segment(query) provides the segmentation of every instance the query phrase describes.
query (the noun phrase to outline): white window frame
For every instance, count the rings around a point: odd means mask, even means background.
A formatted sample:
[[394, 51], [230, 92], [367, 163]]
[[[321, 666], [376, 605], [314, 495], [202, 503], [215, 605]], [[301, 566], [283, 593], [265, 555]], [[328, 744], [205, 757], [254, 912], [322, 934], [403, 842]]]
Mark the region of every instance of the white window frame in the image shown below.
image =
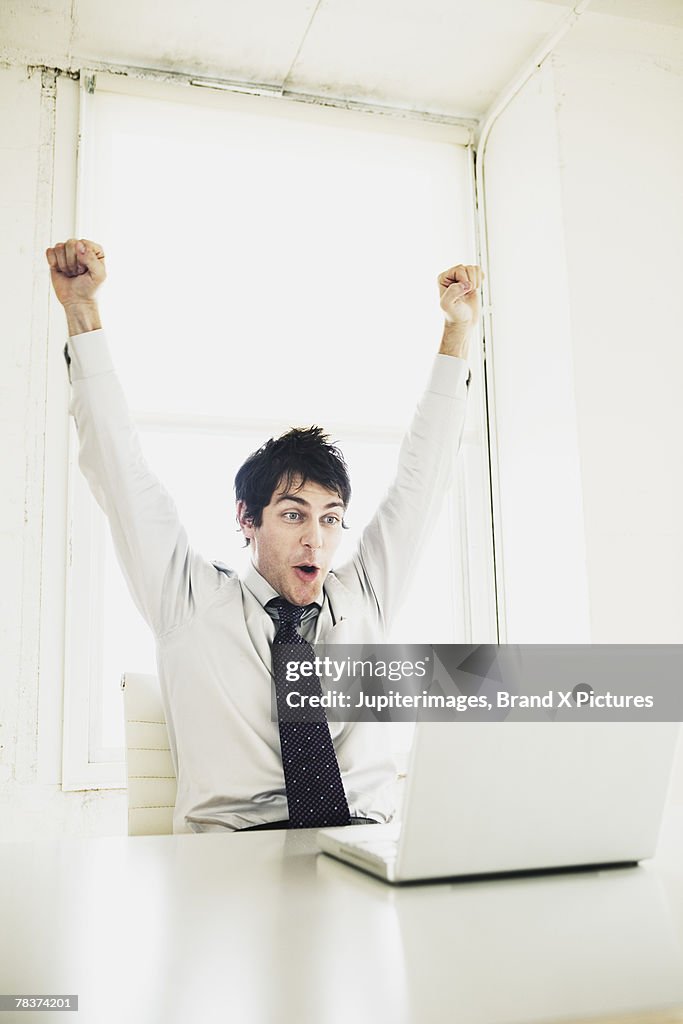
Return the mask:
[[[92, 760], [90, 737], [91, 712], [97, 707], [97, 687], [101, 685], [102, 557], [106, 526], [105, 517], [94, 500], [78, 467], [78, 445], [74, 424], [70, 423], [68, 465], [68, 553], [66, 579], [62, 785], [63, 790], [118, 789], [126, 787], [124, 758]], [[452, 585], [462, 587], [457, 606], [465, 610], [459, 629], [467, 642], [497, 642], [497, 629], [485, 384], [482, 345], [477, 338], [470, 360], [474, 372], [469, 398], [469, 426], [464, 435], [448, 507], [448, 519], [452, 525], [452, 548], [457, 552], [461, 573]], [[75, 186], [76, 212], [73, 236], [78, 238], [88, 200], [88, 177], [84, 170], [88, 147], [88, 130], [94, 87], [132, 95], [170, 98], [180, 88], [190, 89], [189, 79], [181, 84], [155, 81], [155, 76], [129, 77], [81, 71], [78, 162]], [[292, 100], [259, 98], [197, 89], [177, 95], [185, 102], [210, 103], [228, 110], [256, 103], [291, 106]], [[183, 420], [189, 429], [233, 432], [246, 424], [228, 420], [202, 425], [202, 417], [133, 416], [140, 428], [167, 429]], [[438, 124], [417, 117], [407, 122], [410, 131], [465, 145], [467, 133], [463, 126]], [[370, 113], [347, 113], [309, 105], [311, 117], [368, 117]], [[473, 225], [475, 219], [474, 154], [469, 142], [470, 190]], [[335, 433], [355, 433], [359, 426], [337, 423], [328, 426]], [[364, 433], [368, 440], [387, 439], [387, 430], [369, 430]]]

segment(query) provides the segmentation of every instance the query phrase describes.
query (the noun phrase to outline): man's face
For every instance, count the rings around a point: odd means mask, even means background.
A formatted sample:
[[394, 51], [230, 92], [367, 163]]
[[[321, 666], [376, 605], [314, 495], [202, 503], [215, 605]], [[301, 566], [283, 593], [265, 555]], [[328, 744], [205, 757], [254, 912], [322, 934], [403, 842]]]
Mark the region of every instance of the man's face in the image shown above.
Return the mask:
[[254, 566], [279, 594], [294, 605], [302, 606], [321, 599], [323, 585], [342, 537], [342, 522], [344, 507], [339, 494], [309, 481], [301, 488], [299, 479], [294, 480], [290, 489], [286, 491], [281, 480], [272, 496], [270, 502], [263, 510], [261, 527], [255, 527], [243, 518], [243, 502], [238, 503], [237, 512], [244, 536], [249, 538]]

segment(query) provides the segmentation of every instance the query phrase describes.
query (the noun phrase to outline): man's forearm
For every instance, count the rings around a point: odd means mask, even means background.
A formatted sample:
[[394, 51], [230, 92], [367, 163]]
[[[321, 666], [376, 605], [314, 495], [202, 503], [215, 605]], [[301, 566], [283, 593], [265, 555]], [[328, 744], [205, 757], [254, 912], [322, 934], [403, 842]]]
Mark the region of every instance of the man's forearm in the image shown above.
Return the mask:
[[469, 344], [471, 329], [469, 324], [465, 330], [460, 326], [446, 322], [445, 324], [439, 353], [466, 359], [468, 354]]
[[97, 303], [92, 302], [68, 305], [64, 307], [67, 319], [69, 337], [96, 330], [101, 329], [101, 322]]

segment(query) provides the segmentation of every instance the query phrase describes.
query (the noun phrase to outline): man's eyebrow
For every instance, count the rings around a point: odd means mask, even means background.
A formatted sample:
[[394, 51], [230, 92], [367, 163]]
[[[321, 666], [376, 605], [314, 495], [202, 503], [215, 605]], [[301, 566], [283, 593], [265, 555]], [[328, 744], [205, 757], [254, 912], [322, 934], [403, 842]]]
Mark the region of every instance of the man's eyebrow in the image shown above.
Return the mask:
[[[284, 502], [293, 502], [307, 507], [311, 507], [308, 501], [294, 494], [286, 494], [276, 498], [275, 505]], [[330, 509], [335, 507], [344, 508], [343, 502], [340, 500], [333, 501], [323, 506], [323, 509]]]

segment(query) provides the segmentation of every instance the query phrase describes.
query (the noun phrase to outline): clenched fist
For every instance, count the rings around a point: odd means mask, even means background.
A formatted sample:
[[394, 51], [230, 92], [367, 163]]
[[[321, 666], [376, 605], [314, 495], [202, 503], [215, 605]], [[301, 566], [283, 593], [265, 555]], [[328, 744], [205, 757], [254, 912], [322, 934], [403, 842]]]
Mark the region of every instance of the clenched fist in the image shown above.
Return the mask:
[[102, 247], [97, 243], [84, 239], [71, 239], [46, 250], [46, 256], [51, 272], [52, 283], [56, 296], [65, 309], [83, 304], [94, 303], [97, 290], [106, 278], [105, 259]]
[[444, 313], [447, 323], [469, 328], [475, 325], [480, 315], [480, 307], [479, 290], [484, 276], [483, 272], [479, 266], [458, 265], [439, 274], [438, 281], [440, 293], [440, 305]]

